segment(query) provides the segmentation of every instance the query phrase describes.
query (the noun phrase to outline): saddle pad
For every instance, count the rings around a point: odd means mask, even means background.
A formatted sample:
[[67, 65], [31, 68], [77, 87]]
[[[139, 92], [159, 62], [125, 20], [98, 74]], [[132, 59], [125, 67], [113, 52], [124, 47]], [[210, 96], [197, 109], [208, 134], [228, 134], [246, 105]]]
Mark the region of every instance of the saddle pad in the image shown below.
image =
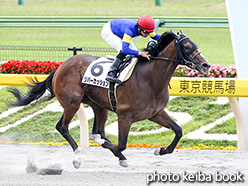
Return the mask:
[[[111, 65], [112, 65], [113, 62], [114, 61], [104, 57], [101, 57], [91, 63], [86, 70], [86, 71], [82, 80], [82, 83], [96, 86], [105, 88], [109, 88], [109, 82], [105, 80], [106, 77]], [[123, 81], [122, 82], [126, 81], [130, 78], [135, 65], [136, 65], [137, 61], [137, 59], [135, 58], [133, 58], [130, 64], [120, 73], [119, 80]]]

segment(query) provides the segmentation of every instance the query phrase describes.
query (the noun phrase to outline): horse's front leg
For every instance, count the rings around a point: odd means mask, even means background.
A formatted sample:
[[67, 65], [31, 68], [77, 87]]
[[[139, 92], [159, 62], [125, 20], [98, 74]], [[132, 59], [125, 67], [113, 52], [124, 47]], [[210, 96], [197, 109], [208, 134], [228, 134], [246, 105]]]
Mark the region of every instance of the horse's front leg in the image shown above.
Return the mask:
[[115, 156], [119, 158], [119, 163], [121, 166], [126, 167], [128, 166], [126, 158], [122, 153], [126, 148], [126, 145], [130, 128], [131, 126], [131, 120], [127, 118], [129, 117], [123, 116], [119, 116], [118, 119], [118, 134], [119, 132], [118, 141], [118, 145], [115, 145], [108, 141], [105, 141], [102, 145], [102, 147], [107, 148], [111, 150]]
[[96, 104], [92, 101], [86, 96], [83, 97], [82, 103], [89, 105], [93, 110], [94, 114], [94, 121], [92, 130], [92, 134], [90, 138], [90, 140], [94, 141], [95, 142], [100, 144], [104, 143], [104, 139], [105, 140], [109, 141], [105, 135], [105, 123], [107, 119], [108, 115], [108, 110], [104, 109], [98, 105]]
[[173, 121], [171, 117], [163, 110], [157, 113], [157, 114], [148, 120], [155, 122], [164, 127], [166, 127], [173, 130], [175, 132], [175, 136], [172, 142], [166, 149], [164, 147], [160, 147], [162, 148], [156, 150], [154, 154], [157, 155], [162, 155], [166, 154], [171, 153], [173, 152], [177, 144], [182, 136], [182, 130], [180, 126]]

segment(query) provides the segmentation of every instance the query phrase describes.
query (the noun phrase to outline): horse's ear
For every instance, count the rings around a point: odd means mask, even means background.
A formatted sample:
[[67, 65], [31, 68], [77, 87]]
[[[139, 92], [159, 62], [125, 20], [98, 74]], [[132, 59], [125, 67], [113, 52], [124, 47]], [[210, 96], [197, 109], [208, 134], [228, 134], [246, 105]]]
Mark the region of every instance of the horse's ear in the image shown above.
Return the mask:
[[180, 39], [180, 36], [175, 33], [171, 30], [170, 30], [173, 35], [174, 38], [178, 40]]
[[180, 31], [181, 35], [186, 36], [181, 30]]

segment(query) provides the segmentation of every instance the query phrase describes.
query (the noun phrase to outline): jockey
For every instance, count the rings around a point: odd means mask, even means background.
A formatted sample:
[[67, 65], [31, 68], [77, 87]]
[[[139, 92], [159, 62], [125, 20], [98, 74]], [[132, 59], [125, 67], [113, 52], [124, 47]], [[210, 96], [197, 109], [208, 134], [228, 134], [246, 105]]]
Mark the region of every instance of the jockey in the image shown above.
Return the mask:
[[114, 48], [119, 52], [108, 73], [106, 80], [110, 82], [121, 83], [117, 78], [117, 72], [120, 65], [123, 61], [127, 55], [141, 56], [149, 59], [150, 55], [147, 51], [138, 51], [134, 44], [131, 40], [140, 38], [141, 36], [145, 38], [149, 36], [153, 39], [156, 40], [161, 36], [154, 32], [155, 28], [155, 21], [151, 16], [147, 15], [142, 15], [138, 20], [132, 19], [115, 19], [110, 21], [104, 25], [101, 33], [102, 37], [108, 44]]

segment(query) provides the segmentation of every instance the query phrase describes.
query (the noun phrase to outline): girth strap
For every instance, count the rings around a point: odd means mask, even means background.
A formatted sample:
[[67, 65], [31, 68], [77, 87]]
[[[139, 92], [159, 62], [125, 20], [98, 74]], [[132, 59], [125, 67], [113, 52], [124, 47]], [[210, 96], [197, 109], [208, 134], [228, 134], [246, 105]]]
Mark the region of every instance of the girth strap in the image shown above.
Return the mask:
[[114, 94], [115, 90], [115, 83], [111, 82], [110, 81], [109, 90], [109, 96], [110, 106], [111, 106], [113, 111], [116, 112], [116, 103], [115, 92]]

